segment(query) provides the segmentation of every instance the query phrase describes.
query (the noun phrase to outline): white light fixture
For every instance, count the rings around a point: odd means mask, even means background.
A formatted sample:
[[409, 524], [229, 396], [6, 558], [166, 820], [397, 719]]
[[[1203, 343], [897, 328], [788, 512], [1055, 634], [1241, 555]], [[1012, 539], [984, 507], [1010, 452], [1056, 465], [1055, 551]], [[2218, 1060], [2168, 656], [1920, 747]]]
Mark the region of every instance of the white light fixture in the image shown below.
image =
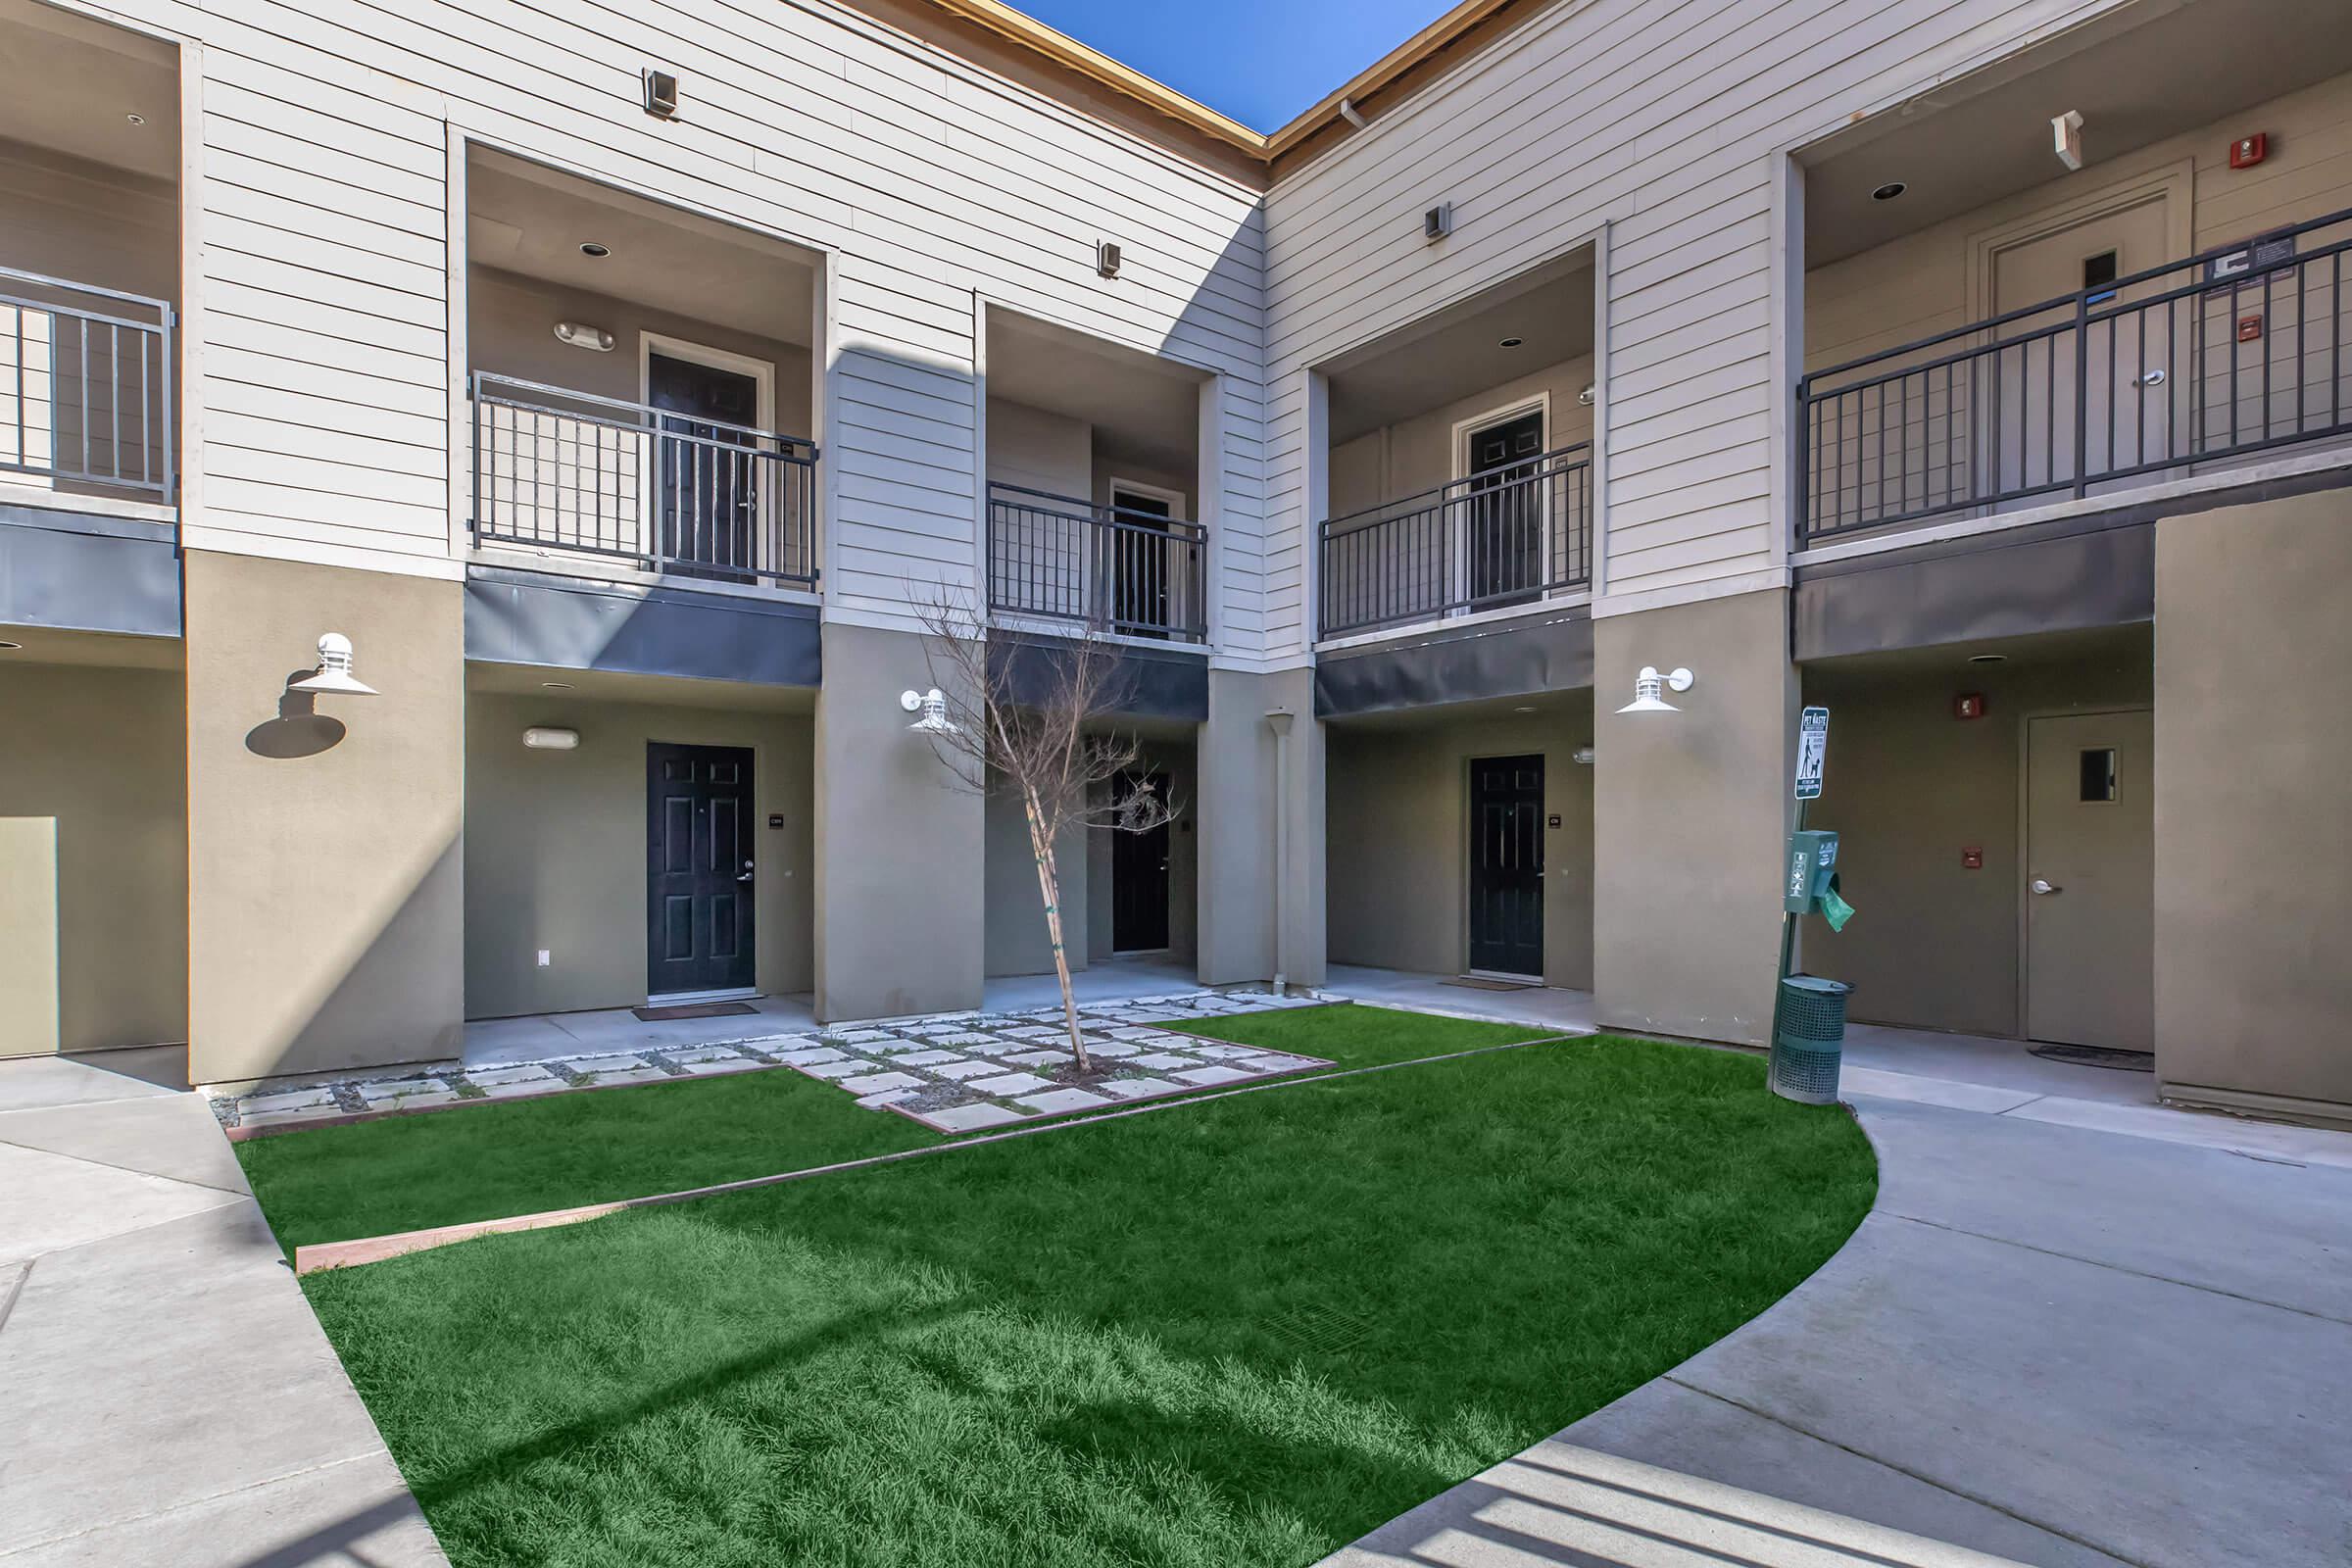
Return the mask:
[[1577, 401], [1580, 406], [1589, 407], [1592, 406], [1595, 400], [1595, 385], [1588, 383], [1578, 394]]
[[1572, 754], [1572, 760], [1577, 765], [1588, 766], [1593, 765], [1596, 753], [1592, 745], [1577, 747]]
[[319, 695], [377, 696], [375, 689], [358, 680], [353, 673], [354, 654], [352, 641], [342, 634], [330, 631], [320, 637], [317, 645], [318, 662], [314, 674], [288, 682], [287, 690]]
[[1899, 180], [1891, 180], [1877, 186], [1871, 193], [1872, 200], [1880, 202], [1887, 202], [1902, 196], [1907, 190], [1907, 182]]
[[2079, 111], [2070, 110], [2053, 118], [2051, 122], [2055, 155], [2069, 171], [2078, 172], [2083, 167], [2082, 133], [2084, 119]]
[[579, 735], [576, 730], [555, 727], [529, 727], [523, 732], [523, 745], [528, 750], [570, 751], [578, 749]]
[[1638, 675], [1635, 701], [1615, 710], [1620, 714], [1681, 711], [1678, 708], [1663, 700], [1663, 691], [1668, 688], [1679, 694], [1690, 690], [1694, 683], [1694, 676], [1689, 668], [1679, 667], [1662, 676], [1654, 666], [1643, 666]]
[[907, 727], [913, 732], [928, 735], [941, 735], [956, 733], [956, 725], [947, 716], [945, 696], [935, 687], [921, 694], [911, 689], [903, 692], [899, 701], [903, 710], [921, 715]]
[[600, 353], [612, 352], [615, 342], [612, 332], [595, 326], [566, 320], [555, 323], [554, 334], [561, 341], [570, 346]]

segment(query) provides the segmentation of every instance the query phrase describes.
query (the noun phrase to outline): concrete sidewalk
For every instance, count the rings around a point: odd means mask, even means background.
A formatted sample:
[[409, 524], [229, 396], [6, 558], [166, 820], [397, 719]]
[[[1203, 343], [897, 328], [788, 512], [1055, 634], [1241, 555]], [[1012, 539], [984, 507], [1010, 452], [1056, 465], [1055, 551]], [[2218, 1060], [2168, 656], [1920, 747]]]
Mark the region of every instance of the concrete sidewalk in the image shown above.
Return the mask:
[[2014, 1044], [1870, 1030], [1846, 1089], [1882, 1161], [1876, 1206], [1841, 1251], [1786, 1299], [1702, 1353], [1537, 1446], [1391, 1522], [1327, 1561], [1342, 1568], [1581, 1565], [1939, 1568], [2008, 1561], [2057, 1568], [2200, 1568], [2256, 1561], [2268, 1568], [2344, 1568], [2352, 1553], [2352, 1136], [2158, 1108], [2144, 1077], [2033, 1059]]
[[38, 1058], [0, 1062], [0, 1566], [18, 1568], [300, 1568], [306, 1564], [446, 1568], [446, 1561], [281, 1255], [204, 1100], [80, 1061]]

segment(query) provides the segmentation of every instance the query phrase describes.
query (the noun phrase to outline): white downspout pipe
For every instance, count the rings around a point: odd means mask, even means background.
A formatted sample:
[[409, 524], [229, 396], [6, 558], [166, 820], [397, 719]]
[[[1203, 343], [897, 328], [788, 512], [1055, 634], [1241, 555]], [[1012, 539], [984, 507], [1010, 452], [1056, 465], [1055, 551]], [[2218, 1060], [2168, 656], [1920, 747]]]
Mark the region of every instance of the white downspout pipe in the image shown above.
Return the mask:
[[1294, 716], [1287, 709], [1267, 711], [1266, 720], [1276, 742], [1276, 767], [1274, 886], [1273, 907], [1275, 959], [1272, 987], [1275, 996], [1287, 996], [1287, 945], [1286, 889], [1288, 873], [1288, 739]]

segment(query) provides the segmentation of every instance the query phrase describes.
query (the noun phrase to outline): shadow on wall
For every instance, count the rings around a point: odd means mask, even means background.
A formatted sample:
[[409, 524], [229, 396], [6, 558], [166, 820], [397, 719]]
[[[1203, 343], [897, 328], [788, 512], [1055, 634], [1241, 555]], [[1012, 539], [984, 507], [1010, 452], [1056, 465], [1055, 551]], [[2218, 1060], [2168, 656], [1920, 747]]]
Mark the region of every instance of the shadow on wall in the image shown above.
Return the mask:
[[278, 760], [295, 760], [317, 756], [342, 742], [348, 730], [340, 720], [316, 712], [316, 700], [313, 693], [291, 690], [291, 683], [314, 673], [306, 668], [288, 673], [289, 688], [279, 698], [277, 715], [257, 725], [246, 733], [245, 748], [257, 756]]

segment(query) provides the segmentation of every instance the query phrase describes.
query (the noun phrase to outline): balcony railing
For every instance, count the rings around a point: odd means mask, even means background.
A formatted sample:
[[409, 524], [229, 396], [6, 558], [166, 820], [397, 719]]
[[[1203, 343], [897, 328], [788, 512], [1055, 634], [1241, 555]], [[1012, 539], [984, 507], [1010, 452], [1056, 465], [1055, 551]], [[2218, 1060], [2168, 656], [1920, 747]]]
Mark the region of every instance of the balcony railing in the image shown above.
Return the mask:
[[2351, 210], [1807, 374], [1798, 384], [1798, 544], [1803, 545], [1952, 513], [1988, 512], [2035, 498], [2116, 491], [2151, 476], [2352, 433], [2352, 319], [2343, 295]]
[[813, 589], [818, 573], [813, 523], [816, 446], [797, 437], [479, 371], [472, 374], [472, 531], [475, 542], [604, 558], [668, 575]]
[[136, 492], [168, 503], [175, 493], [172, 404], [172, 306], [165, 301], [0, 267], [0, 474], [37, 484]]
[[991, 614], [1071, 622], [1111, 634], [1191, 642], [1202, 642], [1206, 636], [1203, 579], [1204, 529], [1200, 524], [994, 481], [989, 486], [988, 590]]
[[1320, 533], [1320, 636], [1333, 637], [1528, 603], [1590, 583], [1592, 528], [1590, 446], [1579, 443], [1322, 523]]

